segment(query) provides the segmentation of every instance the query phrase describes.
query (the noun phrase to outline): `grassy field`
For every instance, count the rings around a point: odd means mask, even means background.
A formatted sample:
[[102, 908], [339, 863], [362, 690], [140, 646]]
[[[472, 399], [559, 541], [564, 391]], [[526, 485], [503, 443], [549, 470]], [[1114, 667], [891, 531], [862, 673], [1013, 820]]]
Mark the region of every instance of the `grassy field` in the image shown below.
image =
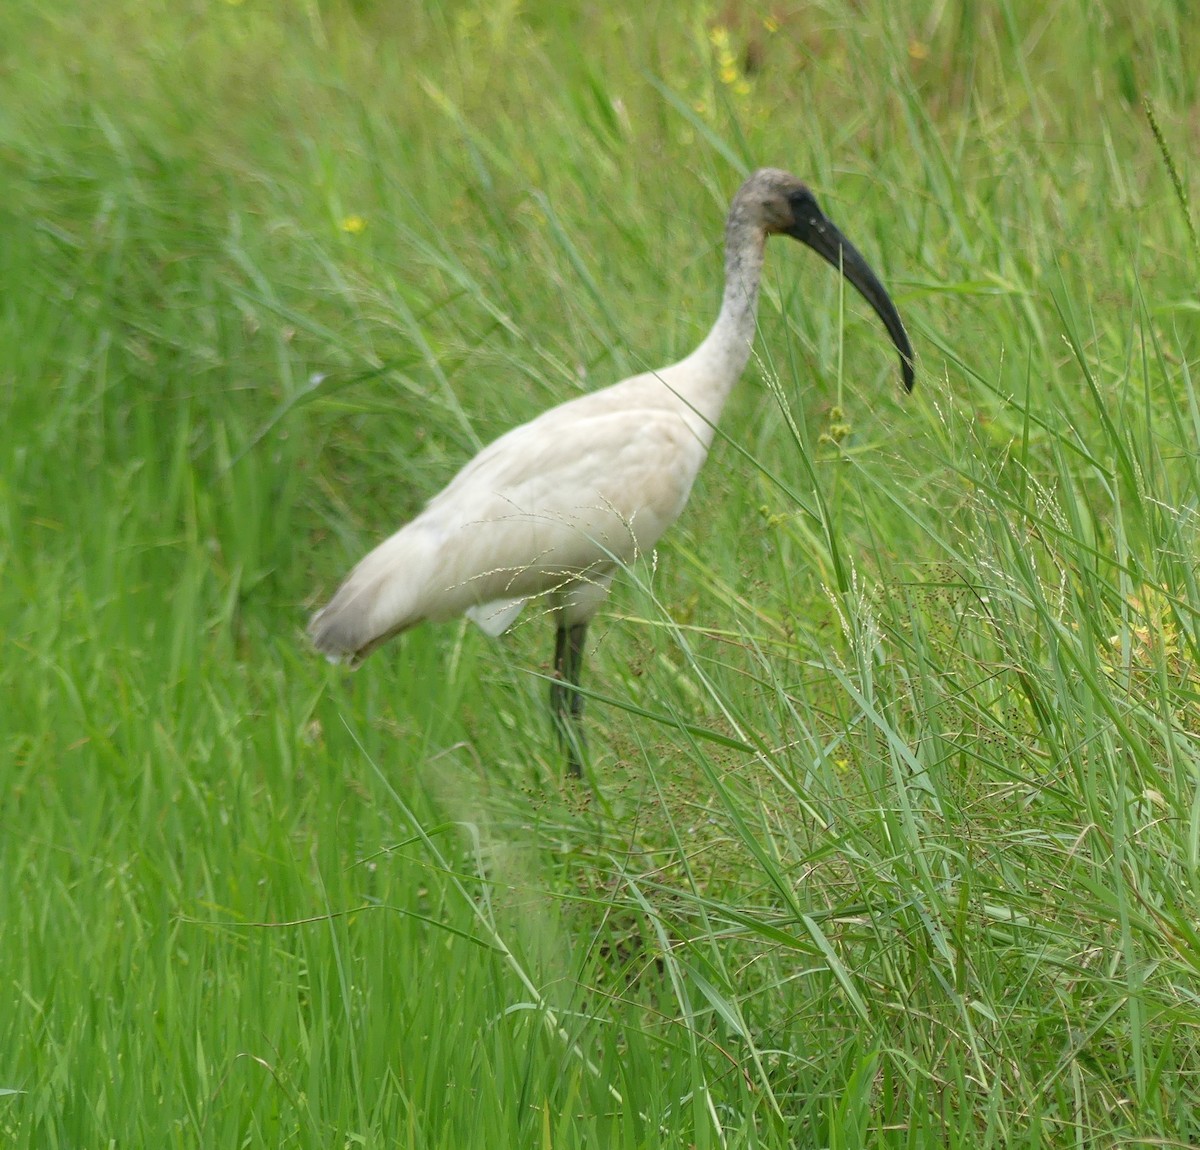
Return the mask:
[[[15, 1150], [160, 1147], [1151, 1147], [1200, 1145], [1200, 454], [1198, 189], [1200, 24], [1185, 0], [578, 4], [549, 0], [102, 0], [4, 0], [0, 44], [0, 1143]], [[690, 351], [716, 315], [724, 208], [745, 173], [765, 163], [801, 173], [891, 289], [918, 348], [918, 389], [906, 398], [881, 325], [811, 252], [773, 243], [755, 354], [685, 516], [654, 554], [625, 574], [589, 635], [588, 779], [566, 781], [544, 703], [554, 636], [536, 613], [498, 642], [458, 622], [415, 630], [347, 676], [307, 649], [304, 621], [358, 555], [418, 508], [479, 445], [548, 405]]]

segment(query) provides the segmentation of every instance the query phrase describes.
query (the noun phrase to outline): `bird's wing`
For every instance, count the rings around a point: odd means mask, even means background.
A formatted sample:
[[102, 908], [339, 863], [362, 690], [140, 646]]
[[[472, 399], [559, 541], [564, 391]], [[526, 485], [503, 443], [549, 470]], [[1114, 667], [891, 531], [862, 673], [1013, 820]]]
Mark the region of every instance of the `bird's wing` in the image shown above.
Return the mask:
[[576, 576], [628, 561], [653, 545], [681, 511], [705, 452], [676, 413], [653, 408], [642, 411], [604, 412], [592, 418], [563, 422], [536, 420], [507, 434], [473, 460], [410, 526], [437, 531], [440, 557], [436, 591], [431, 588], [431, 618], [460, 613], [465, 608], [448, 588], [462, 586], [470, 603], [523, 598], [559, 589]]
[[595, 511], [629, 522], [642, 515], [661, 525], [655, 534], [649, 521], [644, 544], [649, 546], [682, 509], [705, 451], [676, 412], [657, 408], [632, 411], [601, 412], [591, 418], [562, 422], [541, 418], [513, 430], [479, 453], [428, 505], [421, 518], [434, 518], [444, 525], [457, 524], [483, 527], [489, 523], [506, 523], [516, 514], [563, 522], [589, 520]]
[[569, 591], [598, 602], [616, 564], [629, 562], [652, 546], [682, 510], [706, 450], [679, 413], [659, 406], [618, 410], [612, 397], [600, 393], [549, 412], [501, 437], [477, 455], [413, 520], [363, 558], [309, 627], [317, 647], [332, 656], [360, 657], [392, 635], [424, 619], [445, 619], [481, 607], [488, 629], [504, 630], [530, 597]]

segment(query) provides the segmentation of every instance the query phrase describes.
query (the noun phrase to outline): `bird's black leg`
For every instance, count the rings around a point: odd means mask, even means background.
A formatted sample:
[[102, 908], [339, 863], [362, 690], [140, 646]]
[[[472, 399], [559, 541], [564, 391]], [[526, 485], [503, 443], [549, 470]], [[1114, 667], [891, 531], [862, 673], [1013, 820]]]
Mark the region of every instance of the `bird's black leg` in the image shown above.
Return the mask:
[[567, 748], [567, 772], [576, 778], [582, 776], [582, 753], [584, 749], [583, 733], [579, 723], [583, 708], [583, 698], [576, 689], [580, 684], [583, 648], [587, 629], [587, 623], [579, 623], [568, 627], [559, 626], [557, 630], [554, 668], [555, 678], [551, 685], [551, 707], [560, 742]]

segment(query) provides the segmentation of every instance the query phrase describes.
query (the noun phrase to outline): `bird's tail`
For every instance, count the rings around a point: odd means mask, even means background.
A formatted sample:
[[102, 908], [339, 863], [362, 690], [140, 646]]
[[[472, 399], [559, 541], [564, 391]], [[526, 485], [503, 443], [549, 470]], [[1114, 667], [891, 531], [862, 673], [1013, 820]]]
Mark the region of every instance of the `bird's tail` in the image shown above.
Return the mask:
[[423, 616], [420, 603], [430, 557], [420, 538], [413, 538], [403, 529], [365, 556], [347, 577], [328, 604], [313, 615], [308, 627], [308, 633], [315, 647], [333, 662], [348, 662], [355, 666], [370, 652], [396, 634], [416, 624]]

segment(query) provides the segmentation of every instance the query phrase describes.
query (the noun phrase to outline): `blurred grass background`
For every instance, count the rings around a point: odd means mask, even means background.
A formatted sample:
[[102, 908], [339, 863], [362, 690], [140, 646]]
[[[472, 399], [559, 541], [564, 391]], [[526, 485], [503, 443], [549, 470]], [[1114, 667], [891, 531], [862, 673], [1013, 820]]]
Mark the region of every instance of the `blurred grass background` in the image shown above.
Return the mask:
[[[8, 3], [0, 30], [0, 1130], [12, 1147], [155, 1146], [1095, 1146], [1199, 1144], [1200, 766], [1197, 747], [1198, 263], [1195, 212], [1199, 27], [1188, 3], [969, 2], [572, 5], [552, 1]], [[716, 315], [724, 208], [746, 171], [766, 163], [800, 173], [889, 285], [918, 347], [918, 391], [905, 399], [879, 323], [821, 264], [793, 245], [772, 245], [756, 352], [684, 518], [647, 562], [626, 574], [590, 636], [589, 784], [566, 783], [545, 711], [549, 626], [535, 616], [497, 644], [457, 623], [413, 631], [347, 678], [306, 649], [303, 621], [358, 555], [417, 509], [480, 444], [553, 403], [687, 353]]]

